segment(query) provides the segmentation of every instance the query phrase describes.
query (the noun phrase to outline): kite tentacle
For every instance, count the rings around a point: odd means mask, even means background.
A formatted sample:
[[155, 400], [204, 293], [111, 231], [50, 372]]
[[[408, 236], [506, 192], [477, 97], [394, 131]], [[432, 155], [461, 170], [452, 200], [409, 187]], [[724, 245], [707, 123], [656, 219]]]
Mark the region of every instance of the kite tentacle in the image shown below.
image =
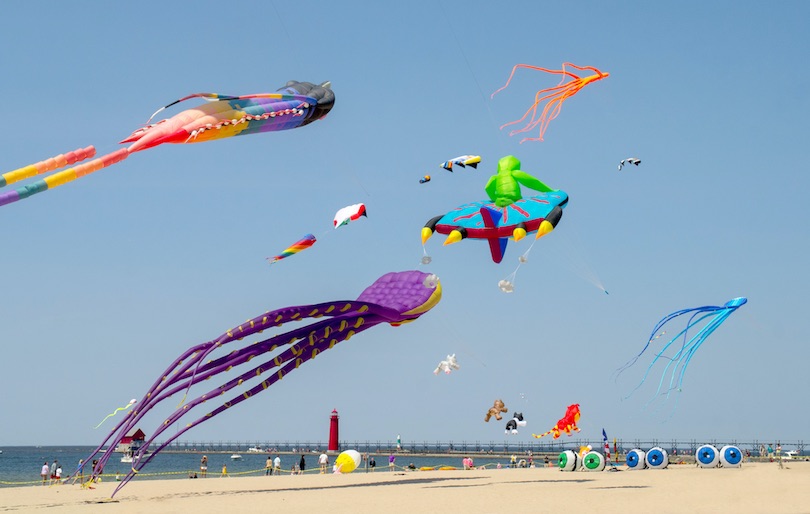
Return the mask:
[[679, 390], [682, 388], [683, 379], [686, 369], [694, 354], [711, 334], [729, 317], [732, 311], [725, 311], [717, 315], [717, 316], [702, 332], [701, 336], [693, 348], [691, 348], [682, 367], [677, 386]]
[[[118, 432], [117, 441], [127, 435], [151, 408], [184, 388], [189, 388], [194, 384], [207, 379], [231, 366], [238, 365], [250, 359], [250, 355], [272, 351], [280, 344], [285, 344], [339, 320], [338, 327], [341, 331], [350, 325], [342, 319], [355, 314], [371, 313], [384, 321], [398, 319], [399, 315], [395, 310], [374, 304], [354, 300], [330, 302], [279, 309], [256, 317], [228, 331], [213, 341], [195, 346], [181, 354], [153, 385], [141, 401], [138, 408], [129, 412], [127, 417], [123, 419], [87, 460], [92, 459]], [[289, 333], [278, 335], [237, 351], [205, 365], [199, 370], [207, 371], [216, 366], [219, 370], [196, 377], [197, 367], [187, 382], [177, 385], [179, 381], [185, 380], [192, 367], [197, 366], [214, 350], [225, 344], [262, 331], [269, 327], [279, 327], [290, 321], [299, 321], [306, 318], [316, 318], [330, 315], [334, 318], [297, 329]], [[105, 453], [102, 457], [101, 468], [109, 457]], [[177, 370], [184, 362], [186, 367]], [[195, 353], [197, 356], [189, 360]]]
[[[682, 331], [684, 342], [681, 347], [671, 358], [666, 357], [669, 361], [664, 369], [656, 391], [651, 400], [646, 403], [648, 404], [660, 394], [663, 382], [671, 365], [672, 367], [672, 373], [670, 381], [670, 387], [667, 391], [667, 397], [672, 388], [672, 382], [685, 357], [694, 351], [696, 342], [701, 338], [702, 330], [694, 334], [691, 338], [687, 340], [687, 330], [709, 316], [717, 316], [710, 312], [699, 318], [693, 322], [692, 320], [698, 314], [694, 314], [686, 328]], [[656, 356], [653, 364], [661, 357], [663, 353], [675, 339], [679, 339], [680, 334], [664, 347]], [[714, 323], [714, 320], [710, 320], [709, 323]], [[648, 368], [648, 372], [651, 368], [652, 364]], [[648, 373], [645, 374], [645, 380]]]
[[[252, 319], [228, 331], [215, 341], [196, 346], [179, 357], [155, 383], [143, 400], [140, 408], [129, 413], [131, 417], [125, 418], [115, 430], [119, 431], [119, 440], [135, 427], [149, 409], [181, 389], [188, 387], [213, 375], [209, 373], [195, 381], [194, 374], [189, 381], [177, 387], [172, 387], [189, 373], [192, 365], [198, 365], [209, 353], [223, 344], [260, 332], [269, 325], [280, 326], [289, 321], [302, 319], [308, 317], [337, 316], [329, 320], [325, 320], [310, 326], [302, 327], [290, 333], [279, 335], [223, 357], [212, 363], [205, 364], [206, 368], [219, 364], [220, 371], [242, 362], [246, 362], [250, 357], [244, 357], [245, 353], [272, 351], [278, 344], [294, 340], [331, 323], [338, 323], [338, 329], [343, 330], [349, 325], [343, 318], [355, 314], [370, 313], [384, 321], [399, 319], [399, 313], [392, 309], [362, 301], [338, 301], [305, 306], [291, 307], [270, 312]], [[175, 369], [191, 355], [198, 352], [198, 356], [187, 363], [184, 369]], [[92, 454], [97, 454], [106, 441]], [[171, 388], [169, 392], [163, 392], [167, 388]]]
[[[356, 310], [363, 312], [370, 307], [365, 303], [354, 301], [339, 301], [337, 302], [327, 302], [313, 305], [289, 307], [260, 315], [228, 331], [208, 346], [195, 361], [196, 365], [192, 377], [197, 371], [200, 362], [206, 358], [210, 353], [220, 346], [243, 338], [272, 327], [279, 327], [290, 321], [298, 321], [308, 318], [316, 318], [324, 316], [338, 316]], [[190, 365], [182, 372], [188, 373]]]
[[[127, 482], [167, 444], [192, 427], [266, 389], [302, 364], [357, 333], [382, 323], [396, 326], [415, 320], [437, 304], [441, 297], [441, 286], [436, 276], [418, 271], [385, 274], [360, 293], [356, 301], [331, 302], [322, 310], [309, 306], [293, 307], [280, 310], [286, 315], [277, 321], [284, 321], [296, 312], [302, 312], [308, 317], [331, 316], [326, 319], [242, 348], [205, 364], [200, 362], [212, 347], [222, 347], [222, 343], [254, 334], [265, 328], [249, 321], [215, 340], [185, 351], [159, 380], [137, 410], [131, 411], [106, 440], [117, 434], [125, 434], [153, 407], [184, 389], [245, 363], [257, 356], [273, 351], [281, 344], [289, 346], [262, 364], [244, 372], [211, 391], [179, 407], [163, 421], [136, 453]], [[147, 456], [146, 452], [167, 429], [200, 404], [235, 388], [244, 384], [250, 388], [189, 424]], [[97, 475], [113, 452], [105, 452], [92, 474]], [[260, 381], [251, 387], [245, 383], [252, 380]], [[98, 449], [88, 459], [98, 454]]]
[[[141, 400], [138, 407], [127, 414], [86, 460], [89, 461], [112, 441], [119, 441], [131, 431], [149, 409], [158, 402], [156, 400], [163, 389], [171, 386], [181, 375], [191, 372], [213, 350], [225, 344], [275, 326], [280, 326], [287, 322], [312, 317], [341, 315], [354, 309], [363, 309], [365, 304], [354, 301], [339, 301], [306, 306], [288, 307], [267, 312], [229, 330], [216, 339], [190, 348], [181, 354], [155, 381]], [[110, 452], [106, 452], [100, 459], [101, 465], [108, 460]], [[185, 362], [185, 367], [181, 367]]]
[[[498, 93], [505, 89], [510, 85], [511, 81], [518, 69], [524, 68], [539, 71], [567, 76], [573, 79], [578, 79], [579, 77], [572, 73], [565, 71], [565, 65], [571, 63], [563, 63], [563, 70], [555, 70], [524, 64], [518, 64], [514, 66], [506, 83], [500, 88], [491, 94], [491, 100]], [[574, 67], [580, 69], [576, 66], [571, 65]]]
[[[622, 399], [629, 399], [635, 391], [641, 387], [648, 376], [652, 369], [659, 359], [664, 358], [663, 355], [670, 347], [674, 342], [684, 338], [684, 342], [681, 348], [675, 356], [671, 358], [668, 358], [670, 362], [667, 366], [668, 367], [682, 351], [689, 344], [686, 339], [689, 329], [695, 324], [712, 315], [712, 313], [705, 314], [695, 321], [692, 321], [699, 312], [695, 312], [690, 319], [690, 320], [686, 327], [677, 334], [656, 353], [652, 361], [646, 370], [639, 384], [626, 396]], [[695, 310], [691, 309], [681, 314]], [[649, 347], [649, 341], [647, 345]]]
[[[541, 132], [545, 132], [545, 127], [547, 127], [551, 120], [555, 119], [561, 111], [561, 107], [563, 100], [574, 93], [564, 95], [563, 99], [556, 99], [562, 93], [557, 93], [558, 90], [564, 91], [568, 88], [565, 86], [556, 86], [556, 87], [545, 89], [538, 92], [535, 98], [535, 102], [524, 114], [521, 118], [501, 125], [500, 129], [523, 122], [530, 113], [532, 113], [531, 121], [524, 128], [511, 131], [509, 135], [512, 135], [530, 130], [542, 123], [541, 128]], [[542, 101], [553, 99], [544, 108], [540, 116], [537, 118], [537, 110]], [[550, 116], [548, 111], [554, 106]], [[550, 93], [541, 97], [541, 93]]]
[[85, 148], [80, 148], [65, 154], [61, 154], [39, 162], [5, 173], [0, 176], [0, 187], [2, 187], [35, 176], [47, 173], [72, 164], [94, 157], [96, 152], [94, 146], [89, 146]]
[[72, 181], [111, 165], [122, 161], [128, 157], [129, 153], [127, 149], [120, 149], [93, 160], [55, 173], [44, 178], [0, 195], [0, 206], [10, 204]]
[[[345, 315], [354, 312], [363, 313], [373, 309], [381, 316], [386, 308], [361, 301], [337, 301], [311, 305], [290, 307], [266, 313], [256, 317], [228, 331], [219, 338], [216, 343], [206, 350], [197, 361], [198, 363], [210, 354], [213, 350], [222, 345], [254, 334], [270, 327], [279, 327], [290, 321], [298, 321], [308, 318], [318, 318], [324, 316], [331, 317]], [[395, 311], [388, 309], [390, 312], [386, 314], [390, 317], [398, 315]], [[198, 365], [191, 377], [197, 372]]]
[[[646, 344], [638, 354], [614, 372], [616, 374], [616, 378], [625, 370], [633, 365], [644, 353], [655, 339], [657, 339], [656, 334], [671, 320], [684, 314], [710, 308], [712, 307], [698, 307], [700, 308], [686, 309], [674, 312], [666, 316], [656, 324]], [[673, 340], [685, 334], [686, 330], [688, 330], [688, 325], [687, 328], [680, 332]]]
[[[667, 400], [674, 390], [681, 392], [686, 371], [696, 352], [705, 342], [730, 315], [747, 302], [746, 298], [741, 297], [731, 300], [722, 306], [705, 306], [677, 311], [667, 315], [657, 323], [649, 339], [640, 353], [617, 371], [619, 374], [635, 363], [656, 338], [655, 334], [668, 323], [681, 316], [690, 315], [685, 327], [657, 352], [648, 366], [640, 382], [624, 399], [628, 398], [644, 384], [652, 369], [659, 360], [669, 360], [664, 368], [655, 391], [651, 398], [645, 403], [645, 408], [652, 402], [664, 394]], [[684, 341], [672, 357], [664, 355], [675, 342], [680, 340]], [[709, 319], [695, 333], [689, 334], [693, 327], [698, 327], [705, 319]], [[668, 376], [668, 384], [664, 384]]]
[[[589, 84], [607, 77], [609, 73], [604, 73], [594, 67], [589, 66], [581, 67], [567, 62], [562, 65], [562, 70], [555, 70], [522, 64], [514, 66], [506, 84], [494, 92], [491, 97], [509, 86], [518, 68], [531, 69], [548, 73], [557, 74], [562, 76], [560, 83], [556, 86], [541, 90], [536, 93], [534, 102], [520, 119], [502, 125], [501, 128], [524, 122], [531, 113], [531, 121], [520, 129], [511, 130], [510, 136], [531, 130], [539, 126], [539, 135], [535, 138], [525, 138], [520, 141], [522, 143], [529, 140], [537, 140], [542, 141], [545, 132], [550, 122], [560, 114], [563, 102], [576, 94], [583, 88]], [[567, 66], [583, 71], [590, 71], [595, 74], [584, 77], [581, 77], [572, 72], [566, 70]], [[537, 111], [541, 104], [547, 101], [541, 113], [537, 116]]]
[[[311, 338], [309, 343], [310, 351], [306, 352], [302, 349], [289, 348], [283, 355], [269, 360], [201, 396], [185, 405], [167, 418], [141, 448], [137, 463], [133, 464], [133, 471], [121, 481], [118, 490], [153, 458], [152, 457], [185, 432], [231, 407], [263, 391], [308, 360], [333, 347], [338, 343], [349, 339], [355, 334], [383, 322], [382, 320], [367, 323], [359, 316], [338, 320], [331, 320], [334, 330], [325, 330], [317, 339]], [[167, 429], [189, 411], [209, 399], [223, 394], [250, 379], [260, 377], [264, 374], [272, 371], [278, 365], [278, 371], [272, 373], [268, 378], [182, 428], [166, 440], [142, 461], [146, 449]], [[279, 366], [279, 357], [287, 364]]]
[[[244, 348], [232, 352], [227, 355], [207, 363], [201, 367], [189, 378], [185, 376], [176, 377], [164, 386], [168, 390], [163, 390], [153, 396], [149, 401], [150, 407], [155, 405], [183, 390], [223, 372], [247, 362], [257, 355], [273, 351], [283, 345], [292, 345], [273, 358], [271, 363], [278, 366], [300, 355], [303, 350], [296, 342], [307, 340], [310, 346], [319, 340], [335, 332], [339, 333], [351, 328], [357, 328], [364, 323], [364, 317], [355, 314], [351, 314], [323, 321], [307, 326], [254, 343]], [[249, 378], [257, 368], [255, 368], [239, 379]], [[131, 424], [137, 423], [138, 420], [132, 420]], [[323, 335], [317, 335], [322, 329]], [[260, 367], [267, 367], [266, 363]]]
[[[225, 403], [220, 407], [200, 418], [197, 423], [221, 412], [233, 405], [268, 387], [302, 364], [334, 346], [338, 343], [349, 339], [355, 334], [379, 324], [381, 320], [374, 322], [366, 322], [361, 316], [346, 319], [347, 323], [333, 323], [333, 330], [325, 330], [318, 337], [313, 333], [309, 343], [301, 346], [295, 345], [278, 356], [267, 361], [245, 372], [222, 385], [189, 402], [166, 419], [161, 427], [146, 443], [150, 444], [167, 427], [176, 422], [187, 412], [209, 399], [222, 394], [247, 381], [261, 376], [266, 373], [273, 373], [270, 377], [246, 392]], [[278, 371], [272, 371], [278, 367]]]

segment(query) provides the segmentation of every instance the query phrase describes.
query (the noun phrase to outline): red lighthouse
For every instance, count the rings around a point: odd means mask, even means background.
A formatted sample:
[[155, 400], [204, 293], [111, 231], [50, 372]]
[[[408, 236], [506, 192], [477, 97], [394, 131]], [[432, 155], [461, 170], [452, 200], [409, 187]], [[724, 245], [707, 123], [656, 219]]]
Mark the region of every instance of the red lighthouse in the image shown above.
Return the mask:
[[328, 452], [339, 452], [339, 419], [338, 412], [333, 408], [330, 419], [330, 426], [328, 448]]

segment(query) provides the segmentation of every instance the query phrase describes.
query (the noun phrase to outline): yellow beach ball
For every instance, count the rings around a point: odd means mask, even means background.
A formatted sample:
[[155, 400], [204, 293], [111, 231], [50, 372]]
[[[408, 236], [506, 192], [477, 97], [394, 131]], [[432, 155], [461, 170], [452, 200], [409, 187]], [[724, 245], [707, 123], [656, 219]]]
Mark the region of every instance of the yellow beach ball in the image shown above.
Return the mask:
[[335, 462], [335, 466], [338, 473], [350, 473], [359, 467], [362, 459], [360, 453], [355, 450], [347, 450], [339, 454]]

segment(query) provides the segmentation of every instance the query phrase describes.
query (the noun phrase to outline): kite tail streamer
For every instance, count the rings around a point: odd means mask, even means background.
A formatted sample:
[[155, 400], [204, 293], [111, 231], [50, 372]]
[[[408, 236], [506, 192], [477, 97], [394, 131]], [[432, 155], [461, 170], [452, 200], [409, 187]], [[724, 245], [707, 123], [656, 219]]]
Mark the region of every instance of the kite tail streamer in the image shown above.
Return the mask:
[[553, 429], [541, 434], [532, 434], [533, 437], [538, 439], [551, 434], [554, 433], [554, 429]]
[[5, 173], [0, 176], [0, 188], [4, 186], [58, 169], [95, 156], [96, 150], [92, 145], [85, 148], [80, 148], [67, 153], [58, 155], [42, 161]]
[[105, 421], [111, 417], [115, 416], [119, 411], [123, 411], [131, 407], [137, 402], [133, 401], [132, 401], [123, 407], [120, 407], [116, 408], [113, 412], [107, 415], [99, 424], [94, 427], [94, 429], [98, 429]]
[[72, 181], [94, 172], [122, 161], [129, 156], [129, 152], [126, 147], [93, 160], [53, 174], [35, 182], [8, 192], [0, 194], [0, 206], [10, 204]]

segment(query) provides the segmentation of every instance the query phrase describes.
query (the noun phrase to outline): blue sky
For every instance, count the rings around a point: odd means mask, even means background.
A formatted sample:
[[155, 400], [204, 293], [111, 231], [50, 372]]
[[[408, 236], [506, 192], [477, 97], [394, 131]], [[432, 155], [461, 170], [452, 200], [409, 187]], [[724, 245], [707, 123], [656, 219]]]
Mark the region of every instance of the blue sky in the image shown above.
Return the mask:
[[[3, 237], [0, 330], [5, 365], [0, 380], [0, 445], [94, 444], [105, 434], [91, 428], [111, 410], [142, 394], [177, 354], [269, 309], [354, 297], [387, 271], [423, 268], [440, 276], [445, 293], [439, 306], [412, 325], [371, 329], [307, 364], [264, 393], [194, 429], [184, 440], [326, 440], [330, 410], [340, 411], [342, 440], [502, 440], [503, 424], [482, 421], [494, 398], [523, 413], [529, 424], [513, 441], [550, 429], [571, 402], [582, 405], [581, 435], [650, 439], [807, 439], [810, 413], [797, 407], [810, 385], [806, 329], [808, 236], [806, 231], [808, 72], [807, 4], [802, 2], [554, 2], [443, 2], [309, 2], [291, 7], [280, 2], [241, 2], [236, 10], [222, 10], [222, 2], [5, 2], [0, 20], [6, 122], [0, 126], [2, 172], [89, 144], [108, 152], [159, 107], [193, 92], [241, 94], [275, 91], [289, 80], [332, 81], [337, 103], [327, 118], [300, 129], [193, 145], [167, 145], [134, 155], [122, 164], [0, 210]], [[558, 229], [535, 245], [511, 295], [502, 294], [496, 283], [511, 273], [531, 241], [510, 244], [503, 264], [492, 264], [485, 243], [470, 241], [442, 248], [440, 235], [427, 243], [433, 264], [421, 268], [420, 228], [432, 217], [484, 196], [483, 188], [499, 157], [514, 154], [524, 169], [571, 196]], [[689, 307], [721, 304], [738, 295], [750, 298], [705, 344], [690, 364], [676, 410], [643, 408], [651, 389], [621, 401], [643, 374], [648, 358], [614, 381], [611, 373], [640, 350], [656, 322], [667, 313]], [[553, 77], [526, 71], [491, 101], [517, 62], [557, 69], [565, 60], [611, 73], [567, 101], [542, 142], [520, 143], [497, 126], [522, 115], [537, 90], [557, 84]], [[323, 236], [313, 248], [269, 268], [265, 260], [308, 232]], [[333, 212], [355, 202], [366, 202], [369, 218], [330, 233]], [[442, 171], [437, 164], [462, 153], [483, 156], [478, 170]], [[448, 377], [430, 373], [447, 353], [456, 353], [462, 368]], [[615, 168], [626, 156], [642, 158], [640, 167]], [[163, 410], [142, 424], [147, 433], [159, 424]]]

